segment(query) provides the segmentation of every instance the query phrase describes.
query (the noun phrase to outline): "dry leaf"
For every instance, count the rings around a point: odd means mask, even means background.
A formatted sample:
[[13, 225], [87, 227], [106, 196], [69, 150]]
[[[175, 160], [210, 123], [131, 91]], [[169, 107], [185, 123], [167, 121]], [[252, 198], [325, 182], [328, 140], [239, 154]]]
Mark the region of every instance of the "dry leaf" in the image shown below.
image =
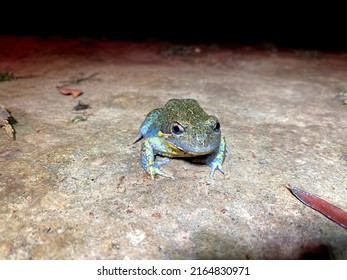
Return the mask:
[[16, 79], [16, 76], [12, 73], [7, 72], [3, 73], [0, 73], [0, 82], [6, 81], [10, 81]]
[[345, 228], [347, 228], [347, 212], [340, 208], [308, 192], [306, 192], [295, 186], [288, 185], [289, 189], [295, 197], [299, 199], [302, 203], [321, 213], [331, 220]]
[[66, 95], [71, 95], [75, 98], [82, 94], [83, 92], [83, 91], [79, 89], [75, 89], [63, 87], [57, 87], [58, 90], [61, 94]]
[[14, 130], [11, 124], [6, 120], [5, 123], [4, 128], [9, 137], [13, 139], [13, 140], [15, 139], [15, 135]]
[[0, 105], [0, 126], [5, 125], [5, 121], [10, 117], [10, 115], [4, 107]]
[[77, 104], [74, 108], [74, 110], [79, 111], [85, 110], [91, 107], [87, 104], [82, 103], [84, 102], [78, 101], [78, 106]]
[[10, 115], [6, 109], [2, 106], [0, 104], [0, 127], [3, 127], [10, 138], [15, 139], [15, 134], [14, 130], [12, 126], [9, 122], [8, 117], [9, 119]]
[[70, 119], [71, 124], [72, 123], [77, 123], [82, 121], [86, 121], [87, 119], [87, 117], [85, 117], [82, 115], [76, 115], [74, 116]]

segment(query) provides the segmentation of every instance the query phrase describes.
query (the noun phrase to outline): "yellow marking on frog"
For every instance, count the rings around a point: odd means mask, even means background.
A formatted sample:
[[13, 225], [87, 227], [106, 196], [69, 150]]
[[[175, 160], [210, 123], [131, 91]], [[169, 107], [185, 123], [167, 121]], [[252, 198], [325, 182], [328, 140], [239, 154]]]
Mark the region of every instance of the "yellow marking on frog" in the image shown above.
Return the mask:
[[171, 153], [169, 154], [171, 155], [179, 157], [189, 157], [196, 156], [200, 155], [200, 154], [189, 152], [187, 152], [183, 150], [174, 144], [170, 142], [165, 142], [166, 153], [167, 152]]
[[157, 135], [159, 136], [157, 137], [168, 137], [173, 135], [171, 134], [166, 134], [161, 131], [158, 131]]
[[169, 142], [165, 142], [165, 147], [168, 153], [169, 152], [171, 153], [169, 154], [176, 155], [180, 152], [179, 148], [178, 150], [176, 146]]

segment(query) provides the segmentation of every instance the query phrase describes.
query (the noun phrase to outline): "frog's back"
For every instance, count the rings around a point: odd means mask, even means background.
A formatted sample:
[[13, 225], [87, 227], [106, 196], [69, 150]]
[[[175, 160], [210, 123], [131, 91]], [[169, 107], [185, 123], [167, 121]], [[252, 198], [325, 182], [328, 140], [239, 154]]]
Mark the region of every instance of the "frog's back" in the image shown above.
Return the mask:
[[189, 125], [192, 125], [204, 122], [209, 119], [209, 115], [203, 110], [195, 99], [170, 99], [165, 106], [165, 112], [163, 115], [163, 121], [176, 121], [186, 123]]

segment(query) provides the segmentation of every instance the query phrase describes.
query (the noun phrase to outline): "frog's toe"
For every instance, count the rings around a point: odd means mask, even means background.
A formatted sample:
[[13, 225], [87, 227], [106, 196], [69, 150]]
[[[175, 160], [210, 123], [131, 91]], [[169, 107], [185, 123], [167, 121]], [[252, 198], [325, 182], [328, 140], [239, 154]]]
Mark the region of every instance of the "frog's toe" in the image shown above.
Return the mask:
[[160, 160], [156, 160], [155, 165], [158, 169], [162, 166], [170, 162], [171, 160], [168, 158], [164, 158]]
[[222, 166], [219, 162], [218, 164], [211, 164], [210, 167], [211, 167], [210, 172], [210, 178], [213, 179], [214, 174], [216, 170], [218, 170], [223, 174], [225, 175], [225, 173], [222, 168]]
[[158, 169], [156, 173], [157, 174], [162, 176], [165, 177], [169, 178], [174, 179], [173, 175], [162, 171], [159, 169]]
[[155, 175], [160, 175], [164, 177], [167, 177], [173, 179], [175, 178], [170, 174], [163, 171], [159, 169], [159, 165], [160, 166], [168, 162], [168, 161], [164, 160], [162, 161], [156, 162], [156, 164], [149, 167], [148, 167], [147, 171], [150, 175], [153, 180], [155, 179]]

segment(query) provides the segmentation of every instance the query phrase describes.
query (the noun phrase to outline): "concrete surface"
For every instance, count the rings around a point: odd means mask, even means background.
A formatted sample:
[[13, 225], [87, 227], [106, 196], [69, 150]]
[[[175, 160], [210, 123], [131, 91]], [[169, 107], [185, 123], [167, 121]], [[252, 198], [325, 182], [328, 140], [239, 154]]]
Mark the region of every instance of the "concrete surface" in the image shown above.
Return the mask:
[[[290, 183], [319, 196], [347, 210], [347, 107], [341, 100], [347, 89], [347, 54], [297, 50], [283, 50], [265, 46], [256, 48], [209, 45], [179, 47], [162, 42], [146, 42], [142, 43], [95, 41], [88, 39], [63, 40], [53, 39], [2, 37], [0, 41], [0, 72], [13, 72], [17, 79], [0, 83], [0, 103], [12, 113], [17, 140], [11, 140], [2, 128], [0, 135], [0, 259], [287, 259], [320, 258], [347, 259], [347, 231], [297, 200], [284, 186]], [[176, 180], [159, 177], [153, 182], [140, 166], [140, 144], [131, 144], [141, 123], [150, 110], [164, 105], [169, 98], [196, 98], [207, 112], [218, 116], [230, 150], [224, 165], [227, 176], [217, 172], [214, 183], [208, 179], [209, 167], [175, 159], [162, 168], [175, 175]], [[82, 89], [85, 93], [77, 98], [61, 95], [55, 87], [61, 85]], [[91, 107], [83, 111], [74, 111], [79, 100]]]

